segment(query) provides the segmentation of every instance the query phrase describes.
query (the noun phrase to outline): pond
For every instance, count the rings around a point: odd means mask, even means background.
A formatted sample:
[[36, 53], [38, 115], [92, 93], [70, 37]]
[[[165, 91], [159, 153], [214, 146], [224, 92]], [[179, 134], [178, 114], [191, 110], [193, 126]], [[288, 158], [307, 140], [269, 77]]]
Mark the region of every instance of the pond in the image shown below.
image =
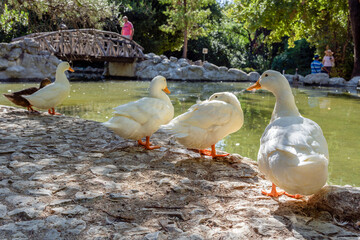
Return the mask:
[[[351, 94], [342, 89], [330, 88], [322, 88], [302, 87], [293, 89], [297, 105], [301, 114], [305, 117], [312, 119], [320, 125], [328, 142], [330, 155], [329, 174], [329, 183], [332, 184], [360, 186], [360, 147], [359, 143], [360, 129], [360, 94], [356, 92]], [[237, 132], [230, 135], [217, 144], [217, 148], [230, 153], [236, 153], [256, 160], [259, 146], [259, 140], [271, 117], [275, 101], [274, 95], [266, 91], [259, 91], [252, 93], [243, 91], [251, 83], [241, 83], [225, 82], [221, 83], [205, 82], [168, 82], [168, 87], [171, 92], [170, 96], [175, 109], [175, 116], [184, 112], [199, 99], [204, 100], [215, 92], [228, 91], [236, 93], [241, 103], [245, 120], [243, 127]], [[146, 96], [149, 82], [137, 81], [109, 81], [105, 82], [72, 82], [70, 97], [62, 105], [58, 107], [57, 111], [66, 115], [103, 122], [111, 118], [114, 107]], [[0, 93], [15, 91], [34, 86], [34, 83], [2, 83], [0, 87]], [[0, 104], [15, 106], [4, 97], [0, 97]]]

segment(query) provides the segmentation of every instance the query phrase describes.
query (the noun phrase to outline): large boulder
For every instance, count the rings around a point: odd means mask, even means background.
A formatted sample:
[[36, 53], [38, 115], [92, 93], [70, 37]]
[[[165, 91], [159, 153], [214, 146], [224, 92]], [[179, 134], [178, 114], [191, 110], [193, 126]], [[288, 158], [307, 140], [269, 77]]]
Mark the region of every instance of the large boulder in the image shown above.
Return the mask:
[[8, 53], [7, 58], [8, 60], [13, 61], [18, 59], [23, 52], [22, 48], [14, 48]]
[[250, 72], [248, 75], [248, 80], [254, 82], [255, 82], [260, 78], [260, 74], [257, 72]]
[[335, 78], [330, 78], [329, 80], [329, 84], [332, 85], [337, 85], [341, 86], [346, 84], [346, 80], [342, 78], [338, 77], [333, 77]]
[[354, 77], [349, 81], [345, 84], [348, 86], [356, 86], [360, 85], [359, 81], [360, 83], [360, 76], [355, 76], [357, 77]]
[[190, 65], [184, 68], [185, 69], [187, 70], [187, 75], [186, 79], [191, 80], [199, 80], [203, 79], [204, 73], [204, 68], [200, 66]]
[[341, 186], [324, 186], [319, 192], [315, 194], [307, 201], [310, 206], [315, 206], [316, 208], [330, 212], [332, 216], [344, 221], [347, 220], [351, 220], [360, 221], [360, 188]]
[[226, 80], [246, 81], [248, 81], [248, 76], [244, 71], [234, 68], [230, 68], [227, 75], [228, 79]]
[[0, 58], [0, 71], [2, 71], [6, 70], [6, 69], [9, 65], [9, 61], [3, 58]]
[[326, 85], [330, 83], [329, 75], [325, 73], [317, 73], [315, 74], [310, 74], [306, 76], [305, 75], [304, 83], [309, 85], [314, 84]]
[[7, 68], [6, 71], [7, 76], [10, 78], [23, 78], [28, 75], [25, 74], [25, 68], [19, 65], [15, 65], [17, 66], [12, 66]]

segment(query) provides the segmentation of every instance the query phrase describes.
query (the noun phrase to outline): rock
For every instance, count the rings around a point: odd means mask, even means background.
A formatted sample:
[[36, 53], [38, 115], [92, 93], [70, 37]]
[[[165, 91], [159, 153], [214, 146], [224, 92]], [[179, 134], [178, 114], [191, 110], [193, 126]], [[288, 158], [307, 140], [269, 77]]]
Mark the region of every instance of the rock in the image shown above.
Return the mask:
[[31, 207], [26, 207], [22, 208], [19, 208], [9, 212], [8, 215], [11, 216], [17, 216], [24, 220], [29, 220], [38, 217], [41, 213], [43, 211], [36, 210], [35, 208]]
[[307, 84], [316, 84], [325, 85], [330, 83], [329, 75], [325, 73], [318, 73], [316, 74], [310, 74], [306, 76], [305, 75], [304, 83]]
[[161, 232], [159, 230], [158, 232], [150, 233], [146, 234], [143, 239], [144, 240], [164, 240], [168, 238]]
[[360, 86], [360, 76], [355, 76], [357, 77], [353, 77], [350, 81], [346, 82], [346, 85], [349, 86]]
[[339, 186], [325, 186], [317, 193], [310, 197], [308, 201], [309, 205], [317, 208], [323, 210], [330, 212], [334, 216], [342, 220], [360, 220], [360, 188], [349, 187]]
[[114, 165], [108, 165], [104, 166], [99, 166], [93, 167], [90, 169], [92, 173], [96, 174], [97, 175], [105, 175], [113, 172], [117, 170], [117, 167]]
[[82, 205], [78, 205], [73, 208], [68, 210], [63, 211], [62, 214], [65, 215], [80, 215], [88, 213], [90, 211], [86, 208], [81, 206]]
[[170, 58], [171, 63], [172, 62], [177, 62], [177, 58], [172, 56]]
[[0, 166], [0, 174], [5, 175], [3, 176], [9, 175], [7, 176], [12, 175], [13, 175], [13, 172], [5, 166]]
[[22, 53], [24, 51], [20, 48], [13, 48], [9, 54], [8, 52], [7, 58], [9, 61], [13, 61], [18, 59]]
[[15, 65], [17, 66], [12, 66], [7, 68], [6, 70], [6, 74], [10, 77], [8, 78], [20, 78], [24, 76], [25, 68], [19, 65]]
[[254, 82], [255, 82], [260, 78], [260, 74], [256, 72], [250, 72], [248, 75], [248, 80]]
[[238, 69], [232, 68], [231, 67], [228, 71], [228, 79], [226, 80], [231, 80], [244, 81], [248, 81], [249, 78], [247, 74], [243, 71]]
[[16, 222], [16, 224], [17, 228], [22, 230], [23, 231], [32, 232], [36, 232], [45, 227], [44, 220], [32, 220], [28, 221]]
[[12, 193], [9, 188], [0, 188], [0, 197], [9, 196], [7, 195], [12, 195]]
[[0, 58], [0, 71], [2, 71], [6, 70], [9, 65], [9, 64], [8, 60], [4, 59], [5, 58]]
[[7, 214], [7, 207], [4, 205], [0, 204], [0, 219], [4, 219]]
[[86, 227], [86, 225], [85, 221], [76, 218], [72, 218], [68, 219], [56, 216], [50, 216], [46, 218], [46, 224], [49, 228], [53, 228], [58, 229], [62, 231], [65, 231], [69, 233], [77, 235], [81, 233]]
[[346, 84], [346, 83], [345, 79], [338, 77], [333, 77], [335, 78], [330, 78], [329, 83], [331, 85], [337, 85], [341, 86]]
[[82, 201], [89, 201], [98, 199], [103, 197], [104, 194], [101, 192], [81, 191], [83, 192], [77, 192], [75, 195], [75, 200]]

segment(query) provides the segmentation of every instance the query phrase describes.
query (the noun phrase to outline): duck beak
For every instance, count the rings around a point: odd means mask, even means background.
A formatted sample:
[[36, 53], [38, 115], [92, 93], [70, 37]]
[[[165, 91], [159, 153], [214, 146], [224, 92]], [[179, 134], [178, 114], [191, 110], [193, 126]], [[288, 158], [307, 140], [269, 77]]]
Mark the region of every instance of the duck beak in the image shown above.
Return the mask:
[[72, 72], [74, 72], [74, 70], [70, 67], [67, 69]]
[[245, 90], [247, 90], [248, 91], [261, 89], [262, 86], [261, 85], [259, 82], [260, 81], [260, 77], [259, 80], [254, 84]]
[[171, 93], [167, 87], [166, 86], [163, 90], [165, 93], [170, 94]]

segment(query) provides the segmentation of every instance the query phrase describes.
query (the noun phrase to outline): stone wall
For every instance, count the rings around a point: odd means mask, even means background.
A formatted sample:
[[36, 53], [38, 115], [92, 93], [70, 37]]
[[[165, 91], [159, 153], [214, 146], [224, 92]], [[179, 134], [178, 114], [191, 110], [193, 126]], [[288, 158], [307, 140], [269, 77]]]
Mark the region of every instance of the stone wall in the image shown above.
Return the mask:
[[[186, 59], [182, 58], [178, 59], [174, 57], [167, 58], [167, 57], [163, 55], [159, 56], [153, 53], [145, 54], [147, 60], [137, 63], [136, 76], [140, 79], [151, 79], [157, 75], [162, 75], [168, 79], [178, 80], [219, 81], [257, 81], [260, 76], [260, 74], [256, 72], [247, 73], [241, 70], [233, 68], [229, 68], [222, 66], [220, 67], [208, 62], [203, 62], [199, 60], [193, 63]], [[312, 85], [356, 87], [359, 83], [360, 77], [355, 77], [349, 81], [338, 77], [329, 78], [328, 74], [322, 73], [317, 74], [310, 74], [306, 76], [285, 74], [285, 76], [291, 84], [295, 80], [299, 84]]]
[[50, 78], [55, 76], [57, 66], [60, 61], [58, 58], [52, 55], [47, 51], [38, 52], [39, 44], [31, 38], [26, 38], [22, 41], [18, 41], [10, 43], [0, 43], [0, 80], [15, 79], [25, 80], [32, 79], [37, 79]]
[[[261, 74], [255, 72], [247, 73], [241, 70], [234, 68], [229, 68], [222, 66], [217, 66], [211, 63], [199, 60], [194, 63], [186, 59], [182, 58], [178, 59], [174, 57], [169, 58], [163, 55], [159, 56], [153, 53], [145, 54], [147, 60], [141, 61], [136, 64], [135, 74], [137, 79], [151, 79], [158, 75], [162, 75], [168, 79], [175, 80], [214, 81], [257, 81]], [[24, 40], [10, 43], [0, 43], [0, 81], [10, 80], [25, 80], [49, 78], [54, 78], [57, 66], [60, 61], [58, 58], [46, 51], [38, 51], [39, 44], [31, 38], [25, 38]], [[349, 81], [338, 77], [329, 78], [327, 74], [322, 73], [320, 74], [312, 74], [305, 76], [284, 74], [291, 84], [294, 79], [298, 79], [298, 84], [356, 87], [360, 81], [360, 77], [355, 77]], [[101, 79], [106, 71], [98, 71], [98, 69], [84, 69], [87, 71], [81, 71], [77, 73], [69, 73], [69, 78], [84, 79]], [[127, 73], [123, 75], [129, 77]]]

